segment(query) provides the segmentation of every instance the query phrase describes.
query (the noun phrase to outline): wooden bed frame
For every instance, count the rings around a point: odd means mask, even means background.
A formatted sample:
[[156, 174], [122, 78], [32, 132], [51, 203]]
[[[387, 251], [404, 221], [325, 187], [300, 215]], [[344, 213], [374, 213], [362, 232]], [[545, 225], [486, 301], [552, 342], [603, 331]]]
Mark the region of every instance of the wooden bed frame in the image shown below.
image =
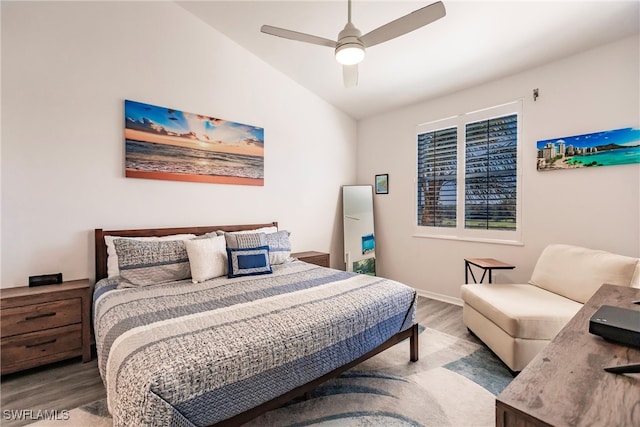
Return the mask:
[[[264, 413], [282, 406], [291, 400], [302, 395], [309, 396], [309, 392], [324, 382], [336, 377], [345, 371], [404, 340], [410, 338], [410, 361], [414, 362], [418, 360], [418, 324], [413, 324], [410, 328], [395, 335], [379, 346], [359, 358], [340, 367], [308, 383], [298, 387], [282, 395], [244, 412], [216, 424], [216, 426], [235, 426], [243, 424], [255, 418]], [[219, 230], [230, 232], [257, 229], [257, 228], [277, 226], [277, 221], [262, 224], [225, 225], [219, 226], [185, 227], [120, 230], [111, 230], [95, 229], [95, 265], [96, 281], [107, 277], [107, 250], [104, 236], [135, 237], [165, 236], [176, 234], [203, 234]]]

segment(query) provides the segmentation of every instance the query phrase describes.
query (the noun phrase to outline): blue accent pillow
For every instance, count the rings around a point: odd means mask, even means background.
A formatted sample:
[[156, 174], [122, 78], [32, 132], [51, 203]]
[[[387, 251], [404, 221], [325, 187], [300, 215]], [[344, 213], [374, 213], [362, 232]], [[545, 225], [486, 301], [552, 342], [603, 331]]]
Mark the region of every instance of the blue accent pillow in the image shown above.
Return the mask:
[[227, 247], [228, 263], [228, 278], [254, 275], [271, 274], [272, 270], [269, 260], [269, 245], [251, 248], [231, 248]]

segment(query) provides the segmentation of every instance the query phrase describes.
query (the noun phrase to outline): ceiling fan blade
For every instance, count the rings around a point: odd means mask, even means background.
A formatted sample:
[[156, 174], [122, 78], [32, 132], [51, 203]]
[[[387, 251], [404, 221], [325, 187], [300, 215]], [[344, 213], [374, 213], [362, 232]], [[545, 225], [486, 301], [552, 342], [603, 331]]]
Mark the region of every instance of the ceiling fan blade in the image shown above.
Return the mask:
[[443, 2], [439, 1], [430, 5], [424, 7], [375, 29], [368, 33], [360, 37], [365, 47], [370, 47], [375, 45], [395, 38], [415, 30], [439, 19], [446, 15], [446, 11]]
[[343, 79], [345, 88], [357, 87], [358, 81], [358, 65], [357, 64], [353, 65], [343, 65]]
[[304, 42], [334, 48], [336, 48], [337, 44], [335, 41], [307, 34], [294, 31], [266, 25], [261, 26], [261, 32], [267, 34], [276, 36], [292, 40]]

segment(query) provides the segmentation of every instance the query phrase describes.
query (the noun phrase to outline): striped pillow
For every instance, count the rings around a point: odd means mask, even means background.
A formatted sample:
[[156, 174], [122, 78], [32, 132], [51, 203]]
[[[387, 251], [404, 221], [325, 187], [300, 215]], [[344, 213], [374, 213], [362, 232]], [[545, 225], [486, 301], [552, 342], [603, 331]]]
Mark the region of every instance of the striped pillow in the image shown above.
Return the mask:
[[120, 274], [120, 282], [117, 288], [122, 288], [152, 285], [186, 279], [191, 277], [188, 255], [184, 241], [141, 241], [125, 239], [115, 239], [114, 244], [118, 258]]
[[291, 246], [289, 238], [291, 232], [284, 230], [274, 233], [266, 234], [266, 241], [269, 247], [269, 256], [271, 265], [275, 265], [284, 263], [290, 258], [291, 250]]
[[266, 244], [266, 233], [225, 233], [224, 236], [226, 240], [226, 244], [227, 248], [254, 248], [268, 245]]
[[114, 239], [127, 239], [143, 241], [156, 241], [179, 240], [186, 240], [195, 238], [196, 234], [177, 234], [175, 235], [171, 235], [159, 237], [134, 237], [104, 236], [105, 243], [107, 248], [107, 269], [108, 277], [111, 278], [119, 276], [119, 264], [114, 244]]

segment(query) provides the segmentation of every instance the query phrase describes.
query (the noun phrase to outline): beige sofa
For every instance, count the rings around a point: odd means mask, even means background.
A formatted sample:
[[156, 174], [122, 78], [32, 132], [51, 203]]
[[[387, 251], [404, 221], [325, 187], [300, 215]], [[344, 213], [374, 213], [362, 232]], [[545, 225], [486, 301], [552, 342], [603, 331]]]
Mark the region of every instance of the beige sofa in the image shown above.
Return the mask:
[[493, 351], [513, 371], [520, 371], [531, 361], [577, 312], [603, 283], [640, 288], [640, 259], [570, 245], [552, 244], [545, 248], [538, 260], [528, 284], [468, 284], [462, 286], [463, 318], [465, 325]]

